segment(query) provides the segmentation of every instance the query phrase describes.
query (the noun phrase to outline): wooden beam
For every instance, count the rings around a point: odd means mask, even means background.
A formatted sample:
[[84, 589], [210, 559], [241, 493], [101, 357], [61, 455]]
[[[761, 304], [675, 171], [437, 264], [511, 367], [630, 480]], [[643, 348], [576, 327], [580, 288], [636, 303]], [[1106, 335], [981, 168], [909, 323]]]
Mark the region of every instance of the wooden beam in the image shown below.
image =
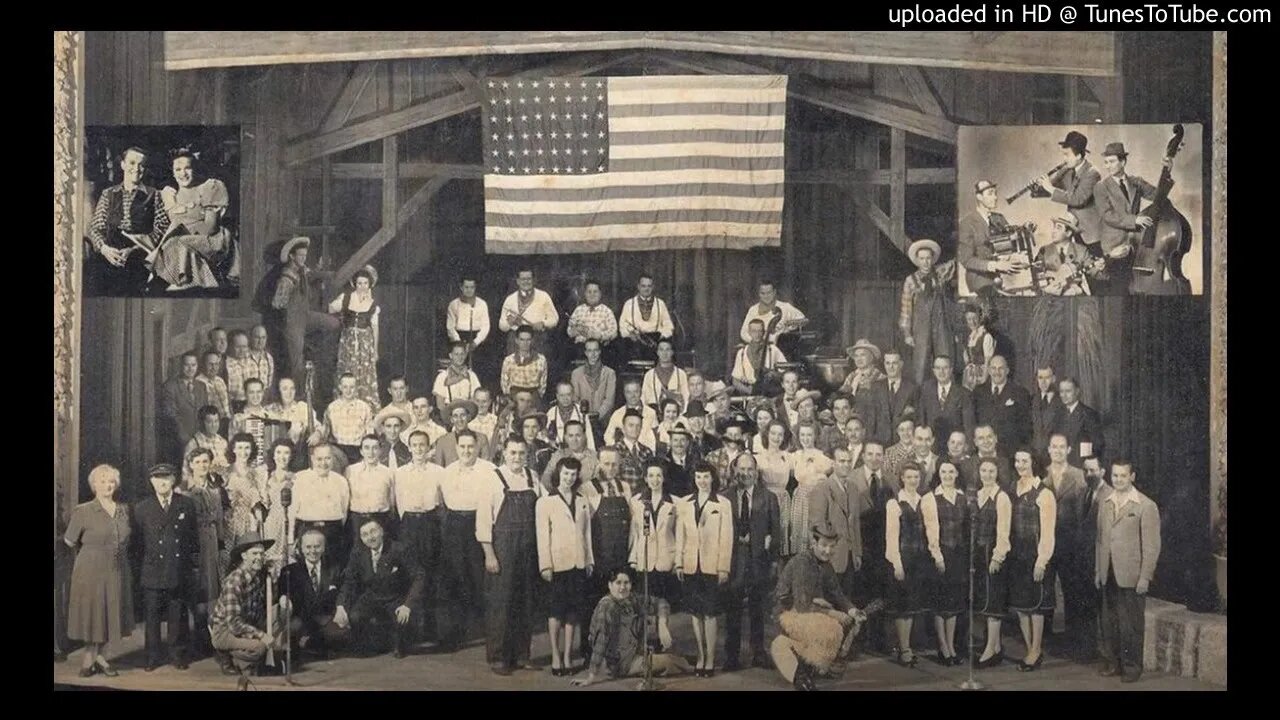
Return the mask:
[[338, 269], [329, 283], [329, 287], [341, 287], [347, 283], [355, 272], [373, 259], [382, 248], [396, 239], [399, 233], [416, 213], [426, 206], [443, 185], [449, 182], [449, 178], [437, 177], [431, 179], [407, 199], [403, 207], [399, 208], [392, 223], [385, 224]]
[[[472, 90], [464, 90], [357, 122], [342, 128], [290, 143], [284, 150], [284, 163], [294, 165], [397, 134], [478, 108], [481, 101]], [[630, 56], [612, 56], [602, 53], [591, 53], [564, 58], [552, 63], [523, 71], [511, 77], [559, 76], [568, 77], [584, 75], [629, 60]]]
[[[803, 75], [791, 75], [788, 82], [788, 95], [806, 102], [891, 127], [900, 128], [909, 132], [949, 144], [955, 145], [956, 125], [945, 118], [927, 114], [893, 101], [867, 93], [831, 87], [822, 82]], [[706, 74], [767, 74], [775, 72], [769, 68], [732, 59], [706, 55], [697, 56], [685, 53], [664, 53], [656, 56], [671, 65]]]
[[913, 99], [919, 109], [925, 113], [942, 117], [946, 116], [940, 100], [932, 85], [919, 67], [901, 65], [897, 68]]
[[286, 232], [294, 236], [301, 235], [311, 237], [314, 241], [317, 236], [336, 234], [337, 230], [337, 226], [329, 224], [312, 225], [302, 224], [295, 224], [285, 228]]
[[391, 226], [395, 224], [399, 205], [398, 190], [398, 143], [395, 135], [383, 139], [382, 181], [381, 185], [382, 199], [382, 220], [383, 226]]
[[[399, 166], [399, 179], [427, 179], [437, 176], [443, 176], [456, 179], [482, 178], [484, 173], [484, 167], [479, 165], [422, 163], [409, 163], [401, 162]], [[382, 163], [331, 163], [332, 179], [349, 180], [383, 180]], [[318, 164], [309, 164], [302, 171], [306, 177], [315, 178], [321, 177], [321, 169]]]
[[[885, 186], [891, 184], [892, 170], [847, 169], [814, 169], [810, 170], [787, 170], [785, 182], [799, 184], [828, 184], [858, 186], [863, 185], [872, 185]], [[954, 168], [908, 168], [906, 176], [906, 185], [923, 185], [952, 184], [956, 182], [956, 172]]]
[[905, 226], [906, 201], [905, 196], [907, 180], [905, 131], [893, 127], [890, 131], [890, 220], [893, 232], [888, 236], [894, 245], [905, 253], [907, 248]]
[[996, 43], [976, 32], [898, 31], [849, 32], [837, 31], [522, 31], [339, 31], [321, 32], [165, 31], [165, 70], [185, 70], [215, 67], [458, 56], [629, 50], [681, 50], [824, 60], [840, 62], [926, 66], [1023, 73], [1109, 76], [1115, 73], [1113, 58], [1117, 44], [1113, 32], [1002, 32]]
[[879, 206], [868, 197], [860, 193], [854, 193], [852, 197], [856, 208], [864, 213], [885, 236], [890, 238], [894, 237], [891, 219]]
[[361, 98], [373, 79], [379, 63], [372, 61], [358, 63], [355, 67], [317, 130], [324, 132], [328, 132], [341, 127], [350, 119]]

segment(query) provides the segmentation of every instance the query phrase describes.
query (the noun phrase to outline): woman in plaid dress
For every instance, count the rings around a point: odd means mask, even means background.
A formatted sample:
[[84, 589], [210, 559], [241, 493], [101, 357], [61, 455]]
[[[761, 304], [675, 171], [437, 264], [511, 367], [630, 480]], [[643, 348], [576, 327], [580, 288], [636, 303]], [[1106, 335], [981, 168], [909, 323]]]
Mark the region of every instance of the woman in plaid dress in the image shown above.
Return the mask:
[[341, 324], [337, 365], [337, 378], [348, 372], [355, 377], [357, 384], [357, 396], [367, 402], [375, 410], [380, 407], [377, 373], [378, 347], [378, 320], [380, 309], [371, 291], [377, 284], [377, 272], [372, 266], [367, 265], [355, 273], [350, 282], [350, 289], [342, 293], [329, 304], [329, 312], [339, 317]]

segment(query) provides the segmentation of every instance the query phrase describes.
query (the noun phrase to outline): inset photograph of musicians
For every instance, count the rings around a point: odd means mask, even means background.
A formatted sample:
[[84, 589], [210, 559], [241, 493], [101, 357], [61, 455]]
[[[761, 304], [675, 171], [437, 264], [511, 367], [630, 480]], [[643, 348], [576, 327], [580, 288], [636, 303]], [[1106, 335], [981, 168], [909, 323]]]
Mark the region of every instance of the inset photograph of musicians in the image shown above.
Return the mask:
[[959, 296], [1203, 295], [1207, 250], [1206, 238], [1207, 157], [1201, 124], [1171, 124], [1116, 125], [960, 127], [957, 158], [958, 232], [957, 258]]
[[99, 126], [86, 128], [85, 200], [89, 221], [85, 229], [84, 288], [86, 296], [137, 297], [239, 297], [240, 287], [240, 259], [238, 239], [240, 134], [239, 126]]

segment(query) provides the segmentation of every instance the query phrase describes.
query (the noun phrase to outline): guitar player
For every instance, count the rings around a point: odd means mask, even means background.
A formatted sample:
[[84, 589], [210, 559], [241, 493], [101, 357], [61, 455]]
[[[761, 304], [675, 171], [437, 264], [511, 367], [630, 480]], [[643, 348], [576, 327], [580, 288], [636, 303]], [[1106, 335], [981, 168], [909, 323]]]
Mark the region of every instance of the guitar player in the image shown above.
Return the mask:
[[[1157, 193], [1157, 188], [1143, 178], [1126, 172], [1128, 154], [1122, 142], [1107, 143], [1102, 153], [1104, 168], [1108, 176], [1095, 186], [1094, 197], [1101, 214], [1100, 234], [1102, 250], [1106, 261], [1107, 280], [1093, 282], [1094, 295], [1126, 295], [1132, 273], [1134, 244], [1153, 223], [1151, 218], [1140, 214], [1144, 200], [1149, 202]], [[1163, 164], [1168, 167], [1172, 160], [1166, 159]]]
[[145, 258], [164, 236], [171, 223], [156, 188], [142, 184], [148, 154], [140, 148], [131, 147], [124, 151], [120, 163], [123, 174], [122, 183], [106, 188], [98, 199], [88, 231], [88, 238], [96, 257], [87, 261], [86, 280], [91, 279], [85, 292], [90, 295], [125, 296], [141, 294], [147, 283], [149, 274]]

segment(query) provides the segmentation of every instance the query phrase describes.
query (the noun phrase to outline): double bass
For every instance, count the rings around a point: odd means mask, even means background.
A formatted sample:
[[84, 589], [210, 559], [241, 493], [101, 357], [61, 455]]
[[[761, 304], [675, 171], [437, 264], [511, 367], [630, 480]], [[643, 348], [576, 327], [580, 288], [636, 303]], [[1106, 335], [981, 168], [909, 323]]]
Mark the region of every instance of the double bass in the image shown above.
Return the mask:
[[1152, 224], [1141, 231], [1140, 237], [1135, 237], [1135, 253], [1129, 292], [1134, 295], [1191, 295], [1191, 286], [1182, 269], [1182, 257], [1190, 250], [1193, 236], [1191, 227], [1185, 216], [1175, 208], [1167, 197], [1174, 183], [1171, 176], [1171, 162], [1181, 148], [1185, 129], [1180, 123], [1173, 127], [1172, 136], [1166, 147], [1164, 165], [1154, 198], [1150, 204], [1138, 214], [1152, 219]]

